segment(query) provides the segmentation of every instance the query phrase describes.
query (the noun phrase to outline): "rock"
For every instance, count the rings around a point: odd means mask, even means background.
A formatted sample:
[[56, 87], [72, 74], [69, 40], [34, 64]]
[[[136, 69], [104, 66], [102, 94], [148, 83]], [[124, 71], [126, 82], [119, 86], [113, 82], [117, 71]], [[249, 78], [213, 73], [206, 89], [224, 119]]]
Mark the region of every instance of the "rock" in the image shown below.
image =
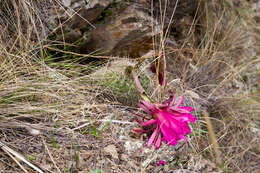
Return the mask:
[[196, 173], [198, 172], [188, 170], [186, 169], [177, 169], [179, 170], [175, 170], [171, 173]]
[[[65, 12], [70, 13], [68, 14], [72, 16], [69, 20], [67, 26], [72, 29], [78, 28], [83, 29], [81, 28], [86, 28], [90, 26], [91, 26], [94, 28], [95, 28], [93, 24], [90, 23], [92, 22], [98, 18], [106, 7], [111, 3], [111, 1], [105, 0], [84, 0], [86, 1], [80, 0], [71, 0], [72, 2], [68, 8]], [[63, 19], [67, 20], [68, 16]], [[67, 16], [66, 13], [65, 16]]]
[[137, 162], [133, 160], [129, 161], [128, 160], [127, 165], [129, 165], [131, 168], [138, 169], [139, 166]]
[[134, 66], [136, 63], [129, 60], [131, 59], [121, 58], [108, 63], [107, 66], [105, 66], [101, 68], [89, 75], [90, 77], [99, 78], [97, 77], [101, 78], [104, 77], [105, 74], [118, 74], [125, 75], [125, 68], [128, 66]]
[[141, 149], [143, 145], [144, 144], [140, 141], [126, 141], [124, 145], [124, 146], [128, 153], [132, 153], [137, 151]]
[[[95, 28], [95, 26], [91, 23], [99, 17], [104, 10], [111, 2], [112, 1], [106, 0], [63, 0], [62, 3], [55, 4], [55, 6], [51, 7], [49, 7], [48, 12], [48, 16], [45, 20], [48, 26], [48, 28], [52, 31], [56, 31], [52, 33], [65, 34], [65, 36], [67, 32], [71, 32], [76, 29], [77, 30], [82, 29], [80, 30], [85, 30], [89, 27]], [[71, 38], [74, 40], [76, 39]]]
[[[85, 43], [80, 49], [80, 52], [88, 53], [91, 52], [96, 51], [100, 52], [104, 54], [110, 54], [120, 56], [139, 57], [143, 55], [152, 49], [152, 38], [160, 32], [160, 28], [157, 22], [149, 15], [149, 11], [144, 9], [139, 6], [135, 4], [122, 4], [119, 9], [108, 17], [104, 22], [97, 25], [95, 30], [92, 31], [88, 36], [88, 38]], [[152, 26], [154, 26], [154, 30], [152, 30]]]
[[125, 154], [121, 154], [121, 160], [128, 161], [129, 157], [129, 156]]
[[112, 145], [108, 145], [108, 146], [104, 148], [104, 153], [107, 155], [111, 155], [112, 157], [113, 158], [117, 160], [118, 160], [118, 153], [116, 147], [117, 146]]
[[71, 4], [71, 0], [63, 0], [63, 3], [65, 7], [69, 7]]
[[[151, 0], [135, 0], [131, 1], [109, 0], [62, 0], [62, 3], [55, 6], [49, 10], [47, 20], [51, 29], [56, 35], [57, 40], [72, 43], [82, 38], [79, 47], [72, 51], [85, 54], [96, 52], [103, 55], [124, 56], [132, 58], [137, 58], [154, 49], [154, 42], [153, 38], [157, 37], [158, 39], [155, 44], [159, 47], [160, 36], [157, 35], [165, 32], [169, 25], [172, 25], [169, 31], [173, 28], [178, 28], [176, 21], [191, 14], [196, 10], [198, 0], [184, 0], [180, 1], [174, 0], [170, 1], [166, 0], [157, 1], [153, 1], [153, 7], [151, 7]], [[165, 6], [167, 7], [165, 17], [162, 24], [160, 12]], [[171, 20], [173, 14], [173, 18], [175, 20]], [[60, 36], [57, 38], [57, 34]]]

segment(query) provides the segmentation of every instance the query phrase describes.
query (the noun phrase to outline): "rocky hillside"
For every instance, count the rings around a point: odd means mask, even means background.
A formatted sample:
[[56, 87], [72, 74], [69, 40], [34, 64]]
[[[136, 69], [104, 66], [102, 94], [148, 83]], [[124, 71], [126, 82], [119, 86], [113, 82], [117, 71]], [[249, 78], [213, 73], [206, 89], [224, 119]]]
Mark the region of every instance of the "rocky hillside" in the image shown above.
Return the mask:
[[[201, 0], [27, 0], [0, 0], [0, 156], [0, 172], [89, 172], [93, 173], [122, 172], [182, 172], [186, 173], [201, 172], [259, 172], [259, 163], [259, 121], [260, 94], [259, 83], [260, 18], [257, 1]], [[147, 142], [153, 133], [140, 125], [134, 119], [144, 113], [137, 104], [144, 94], [151, 99], [153, 103], [167, 103], [173, 92], [178, 100], [184, 95], [183, 106], [195, 108], [192, 113], [197, 119], [195, 123], [189, 124], [191, 132], [187, 137], [187, 142], [181, 141], [173, 147], [162, 141], [160, 148], [147, 147]], [[142, 94], [138, 89], [136, 80], [143, 87]], [[136, 128], [142, 129], [145, 133], [133, 133]], [[160, 86], [160, 80], [165, 80], [164, 86]]]

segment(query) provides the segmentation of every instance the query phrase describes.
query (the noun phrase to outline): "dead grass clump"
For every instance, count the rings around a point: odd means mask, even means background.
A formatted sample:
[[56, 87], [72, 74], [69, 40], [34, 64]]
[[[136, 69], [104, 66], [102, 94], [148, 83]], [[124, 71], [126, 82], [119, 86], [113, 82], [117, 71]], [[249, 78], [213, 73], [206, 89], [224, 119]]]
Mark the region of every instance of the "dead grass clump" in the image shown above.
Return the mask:
[[[110, 110], [116, 111], [110, 107], [114, 104], [99, 96], [102, 90], [100, 86], [91, 85], [89, 77], [82, 77], [79, 71], [84, 71], [86, 68], [76, 62], [61, 62], [62, 66], [58, 68], [46, 63], [42, 56], [41, 47], [43, 39], [41, 33], [43, 28], [37, 28], [42, 24], [38, 15], [39, 9], [36, 2], [22, 1], [1, 1], [0, 4], [4, 10], [0, 12], [3, 17], [1, 17], [1, 27], [6, 26], [2, 31], [0, 39], [0, 114], [1, 148], [5, 151], [3, 147], [7, 146], [13, 149], [8, 152], [1, 152], [1, 171], [19, 172], [21, 169], [25, 172], [29, 170], [29, 166], [24, 163], [19, 164], [14, 162], [18, 158], [12, 151], [16, 151], [30, 162], [38, 166], [41, 170], [46, 171], [65, 172], [83, 169], [87, 169], [91, 170], [100, 166], [92, 165], [90, 162], [99, 164], [97, 160], [82, 161], [79, 165], [79, 155], [86, 151], [90, 151], [90, 155], [83, 156], [86, 158], [93, 155], [97, 158], [103, 158], [102, 150], [106, 144], [112, 142], [111, 136], [104, 135], [106, 139], [110, 138], [106, 143], [101, 143], [102, 147], [96, 144], [96, 138], [100, 138], [103, 134], [103, 132], [111, 123], [105, 124], [115, 117]], [[94, 150], [101, 150], [95, 154]], [[107, 119], [102, 121], [105, 116]]]
[[[160, 49], [164, 49], [168, 58], [167, 64], [168, 88], [178, 94], [185, 94], [185, 103], [196, 107], [196, 114], [199, 119], [192, 127], [193, 131], [189, 137], [189, 143], [172, 148], [165, 145], [157, 150], [143, 148], [148, 137], [144, 135], [140, 136], [141, 140], [130, 136], [130, 130], [134, 124], [132, 120], [132, 115], [126, 111], [130, 109], [136, 111], [134, 105], [138, 98], [133, 86], [124, 74], [125, 66], [135, 64], [128, 60], [116, 60], [105, 64], [89, 64], [83, 65], [79, 63], [85, 56], [68, 51], [63, 51], [62, 56], [76, 56], [76, 60], [64, 60], [57, 62], [51, 59], [46, 59], [43, 47], [52, 47], [53, 45], [43, 45], [44, 31], [38, 3], [29, 1], [14, 1], [0, 1], [0, 24], [9, 23], [6, 27], [0, 28], [3, 32], [0, 36], [0, 133], [1, 139], [0, 147], [6, 145], [26, 157], [29, 161], [45, 171], [54, 172], [74, 172], [81, 171], [89, 172], [94, 169], [101, 169], [105, 172], [152, 172], [181, 170], [203, 172], [256, 172], [259, 168], [259, 93], [259, 49], [259, 25], [256, 14], [251, 12], [248, 3], [242, 1], [239, 5], [224, 1], [201, 1], [194, 18], [190, 16], [184, 19], [178, 26], [184, 26], [183, 35], [173, 45], [167, 45], [165, 38], [161, 39]], [[0, 164], [0, 170], [16, 172], [29, 169], [24, 163], [19, 164], [14, 162], [15, 158], [4, 152], [0, 152], [1, 157]], [[152, 97], [157, 97], [154, 91], [149, 91], [151, 79], [146, 76], [144, 69], [150, 65], [148, 61], [141, 70], [144, 84]], [[153, 166], [158, 159], [164, 159], [169, 164], [163, 168]], [[202, 111], [206, 111], [210, 114], [203, 120]], [[220, 161], [215, 164], [217, 155]], [[208, 136], [213, 135], [211, 142]]]
[[1, 1], [0, 4], [0, 23], [1, 35], [0, 33], [1, 46], [9, 51], [9, 53], [13, 52], [13, 51], [17, 52], [23, 50], [28, 50], [32, 49], [32, 46], [36, 46], [38, 44], [37, 49], [40, 48], [41, 43], [45, 40], [49, 32], [45, 24], [42, 19], [46, 18], [46, 12], [43, 7], [47, 8], [48, 6], [53, 5], [45, 1], [39, 3], [39, 1], [27, 0], [20, 1], [12, 0], [10, 1]]
[[[259, 86], [257, 82], [256, 74], [259, 75], [258, 69], [260, 60], [258, 51], [259, 47], [257, 33], [259, 29], [259, 25], [253, 19], [253, 14], [258, 15], [251, 11], [250, 3], [242, 2], [239, 5], [230, 3], [226, 1], [201, 1], [200, 8], [195, 19], [190, 24], [190, 32], [187, 32], [186, 39], [182, 41], [183, 45], [180, 47], [168, 47], [168, 51], [172, 58], [168, 61], [174, 68], [169, 69], [173, 81], [179, 78], [183, 83], [180, 89], [183, 93], [187, 90], [191, 90], [199, 95], [200, 100], [195, 102], [201, 105], [197, 111], [207, 110], [214, 128], [214, 132], [219, 146], [218, 148], [222, 162], [217, 166], [225, 172], [257, 172], [259, 168], [256, 163], [259, 158], [259, 152], [255, 148], [259, 143], [258, 137], [259, 125], [259, 98]], [[215, 161], [214, 147], [203, 132], [209, 124], [201, 119], [195, 126], [194, 149], [195, 155], [201, 155], [205, 158]], [[193, 33], [200, 33], [200, 37], [194, 40]], [[178, 85], [175, 84], [175, 90]], [[252, 131], [252, 125], [255, 132]], [[183, 63], [183, 66], [178, 65]]]

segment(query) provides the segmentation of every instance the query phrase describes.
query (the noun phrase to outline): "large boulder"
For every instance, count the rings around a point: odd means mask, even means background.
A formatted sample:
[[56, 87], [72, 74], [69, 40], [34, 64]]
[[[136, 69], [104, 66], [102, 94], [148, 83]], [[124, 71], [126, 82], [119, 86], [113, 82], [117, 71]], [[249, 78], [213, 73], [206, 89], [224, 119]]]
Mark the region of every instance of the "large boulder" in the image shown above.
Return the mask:
[[[54, 36], [62, 41], [71, 43], [80, 39], [81, 41], [78, 47], [74, 51], [81, 53], [89, 53], [93, 52], [105, 55], [112, 55], [134, 57], [140, 57], [152, 49], [154, 49], [154, 37], [165, 30], [170, 24], [172, 29], [177, 22], [175, 21], [179, 20], [185, 16], [190, 15], [196, 10], [198, 0], [184, 0], [180, 1], [176, 0], [168, 1], [170, 0], [154, 1], [152, 6], [151, 0], [128, 1], [118, 0], [62, 0], [59, 4], [52, 9], [48, 20]], [[164, 7], [166, 7], [166, 12], [163, 20], [160, 19], [164, 11]]]
[[90, 32], [85, 43], [80, 49], [80, 51], [85, 53], [92, 52], [97, 50], [102, 53], [107, 54], [112, 54], [122, 56], [138, 57], [144, 54], [148, 51], [152, 49], [152, 38], [161, 32], [161, 29], [157, 21], [149, 15], [149, 11], [144, 9], [139, 6], [135, 4], [123, 4], [119, 9], [106, 19], [102, 22], [96, 25], [96, 29]]

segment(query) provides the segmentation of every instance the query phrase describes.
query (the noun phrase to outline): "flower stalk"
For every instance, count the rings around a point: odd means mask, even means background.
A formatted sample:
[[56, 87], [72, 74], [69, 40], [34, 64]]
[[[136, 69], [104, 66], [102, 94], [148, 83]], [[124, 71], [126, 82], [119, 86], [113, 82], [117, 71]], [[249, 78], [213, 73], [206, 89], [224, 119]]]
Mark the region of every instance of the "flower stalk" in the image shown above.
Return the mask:
[[[191, 131], [188, 124], [189, 122], [194, 123], [197, 118], [190, 113], [195, 110], [191, 107], [185, 106], [181, 106], [184, 100], [183, 95], [175, 105], [176, 98], [172, 93], [169, 98], [161, 103], [153, 103], [152, 99], [148, 97], [146, 93], [139, 80], [139, 78], [136, 69], [140, 66], [140, 62], [134, 67], [129, 67], [125, 70], [133, 80], [137, 91], [139, 92], [141, 99], [138, 103], [139, 107], [147, 114], [142, 115], [138, 114], [134, 114], [141, 118], [141, 120], [136, 117], [136, 120], [144, 129], [139, 128], [131, 130], [138, 133], [149, 132], [153, 131], [147, 143], [147, 147], [151, 147], [153, 143], [156, 149], [158, 149], [164, 140], [168, 145], [175, 145], [181, 140], [187, 141], [186, 135], [190, 133]], [[166, 66], [164, 53], [158, 59], [151, 67], [152, 72], [156, 73], [157, 79], [157, 83], [164, 87], [166, 86], [165, 73]]]

